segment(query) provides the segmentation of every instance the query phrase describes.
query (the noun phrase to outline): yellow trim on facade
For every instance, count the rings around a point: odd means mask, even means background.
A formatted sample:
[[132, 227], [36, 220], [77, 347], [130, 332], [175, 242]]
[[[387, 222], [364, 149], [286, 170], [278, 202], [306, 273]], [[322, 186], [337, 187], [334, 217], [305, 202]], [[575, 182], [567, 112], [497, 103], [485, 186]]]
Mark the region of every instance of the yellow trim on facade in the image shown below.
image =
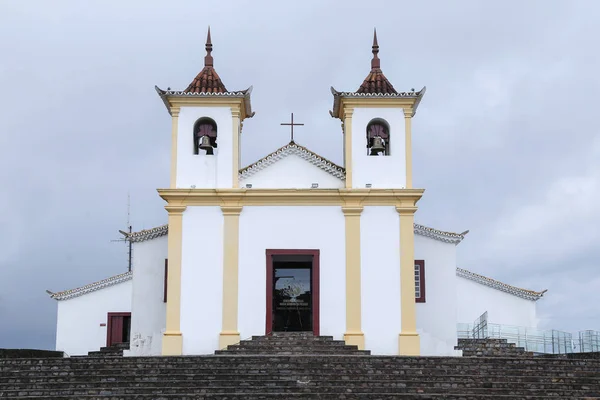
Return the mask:
[[255, 189], [240, 188], [236, 189], [158, 189], [159, 195], [171, 205], [200, 206], [223, 206], [227, 205], [244, 206], [289, 206], [293, 205], [314, 206], [333, 205], [344, 206], [360, 206], [375, 205], [400, 206], [408, 202], [414, 205], [423, 195], [425, 189], [291, 189]]
[[345, 181], [345, 187], [349, 189], [352, 188], [352, 123], [353, 109], [349, 108], [344, 110], [344, 118], [343, 122], [344, 130], [344, 167], [346, 172]]
[[342, 208], [345, 218], [345, 245], [346, 267], [346, 331], [344, 334], [344, 339], [348, 345], [357, 345], [359, 350], [365, 349], [365, 339], [361, 324], [361, 266], [360, 219], [363, 208], [362, 206], [347, 206]]
[[340, 97], [340, 109], [345, 111], [346, 108], [401, 108], [414, 110], [415, 106], [419, 98], [411, 97]]
[[223, 262], [223, 291], [222, 314], [222, 330], [219, 336], [219, 349], [223, 349], [232, 344], [240, 343], [240, 335], [238, 331], [238, 284], [239, 244], [239, 217], [242, 210], [241, 206], [226, 205], [221, 207], [224, 218]]
[[409, 189], [413, 188], [412, 183], [412, 121], [412, 117], [414, 113], [411, 109], [404, 109], [405, 123], [405, 157], [406, 179], [406, 183], [405, 187]]
[[173, 109], [183, 107], [230, 107], [240, 113], [241, 121], [250, 116], [246, 114], [245, 99], [242, 97], [199, 97], [191, 96], [189, 97], [168, 97], [169, 108], [169, 112], [172, 113]]
[[178, 133], [178, 119], [180, 108], [178, 107], [172, 107], [170, 111], [172, 118], [172, 141], [170, 173], [170, 188], [176, 188], [177, 165]]
[[240, 114], [239, 109], [233, 107], [231, 108], [232, 118], [232, 127], [233, 125], [232, 134], [232, 144], [233, 142], [232, 151], [232, 188], [239, 188], [239, 173], [240, 165], [239, 167], [240, 155], [239, 147], [240, 139]]
[[187, 207], [183, 205], [167, 205], [165, 208], [169, 214], [168, 221], [169, 228], [168, 243], [168, 251], [169, 269], [167, 287], [168, 285], [166, 312], [166, 328], [163, 335], [162, 348], [162, 355], [182, 355], [183, 340], [180, 329], [181, 289], [182, 236], [182, 221], [183, 213]]
[[401, 307], [401, 331], [399, 335], [398, 349], [400, 355], [415, 356], [420, 355], [420, 339], [416, 329], [416, 312], [415, 291], [414, 268], [414, 214], [418, 208], [415, 205], [405, 204], [395, 208], [399, 214], [400, 230], [400, 281], [401, 293], [400, 297]]

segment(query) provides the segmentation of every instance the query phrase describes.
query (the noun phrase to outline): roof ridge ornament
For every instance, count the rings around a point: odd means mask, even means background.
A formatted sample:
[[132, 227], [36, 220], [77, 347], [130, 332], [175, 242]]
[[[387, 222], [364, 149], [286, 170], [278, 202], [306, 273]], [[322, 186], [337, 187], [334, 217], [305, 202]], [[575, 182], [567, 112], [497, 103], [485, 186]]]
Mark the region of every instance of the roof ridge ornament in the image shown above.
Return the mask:
[[210, 27], [209, 25], [208, 30], [207, 37], [205, 47], [207, 54], [205, 57], [204, 62], [205, 67], [213, 67], [214, 65], [214, 61], [212, 55], [211, 56], [212, 50], [212, 45], [211, 38]]
[[376, 28], [374, 28], [374, 32], [373, 43], [372, 48], [373, 58], [371, 61], [371, 68], [372, 72], [376, 72], [375, 71], [380, 69], [380, 60], [378, 57], [379, 47], [378, 43], [377, 38]]

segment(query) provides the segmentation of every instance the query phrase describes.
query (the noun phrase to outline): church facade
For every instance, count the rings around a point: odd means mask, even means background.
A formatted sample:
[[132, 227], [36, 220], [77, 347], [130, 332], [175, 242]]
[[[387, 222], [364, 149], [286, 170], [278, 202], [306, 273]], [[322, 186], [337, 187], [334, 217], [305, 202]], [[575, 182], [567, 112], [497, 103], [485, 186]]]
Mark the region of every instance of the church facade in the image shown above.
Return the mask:
[[[97, 315], [107, 314], [105, 327], [93, 327], [106, 342], [130, 341], [129, 355], [208, 354], [255, 335], [301, 331], [338, 338], [376, 354], [425, 355], [453, 355], [457, 339], [457, 322], [470, 322], [487, 310], [507, 324], [530, 326], [536, 325], [535, 304], [543, 293], [513, 287], [456, 267], [456, 247], [468, 233], [445, 232], [414, 223], [417, 204], [425, 190], [412, 187], [411, 123], [426, 90], [398, 92], [383, 74], [378, 55], [379, 47], [374, 36], [370, 72], [356, 92], [341, 92], [332, 88], [333, 104], [330, 114], [342, 122], [344, 165], [340, 166], [293, 141], [242, 169], [240, 141], [244, 120], [253, 117], [251, 89], [229, 92], [214, 69], [209, 31], [204, 68], [183, 92], [156, 88], [172, 120], [170, 187], [157, 190], [166, 203], [168, 225], [123, 235], [133, 243], [134, 259], [132, 271], [97, 285], [50, 294], [59, 301], [57, 348], [67, 351], [70, 342], [85, 334], [63, 327], [89, 306], [88, 296], [119, 287], [120, 311], [112, 304]], [[71, 354], [84, 351], [87, 345], [81, 343]]]

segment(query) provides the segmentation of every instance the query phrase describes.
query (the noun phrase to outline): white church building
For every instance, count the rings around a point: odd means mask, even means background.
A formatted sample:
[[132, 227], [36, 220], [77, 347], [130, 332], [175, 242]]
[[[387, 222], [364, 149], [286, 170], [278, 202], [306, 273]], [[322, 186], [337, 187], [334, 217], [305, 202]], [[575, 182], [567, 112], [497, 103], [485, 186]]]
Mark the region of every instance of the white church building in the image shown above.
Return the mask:
[[411, 122], [426, 91], [398, 92], [381, 72], [376, 35], [372, 47], [371, 70], [356, 92], [339, 92], [332, 88], [333, 106], [330, 115], [342, 121], [344, 163], [340, 166], [293, 141], [246, 167], [240, 166], [242, 122], [253, 115], [250, 90], [228, 91], [213, 67], [212, 47], [209, 30], [204, 67], [184, 91], [156, 89], [172, 119], [170, 187], [157, 190], [166, 203], [169, 223], [152, 229], [123, 234], [133, 245], [132, 271], [75, 289], [48, 294], [58, 302], [56, 349], [76, 356], [119, 342], [131, 343], [126, 355], [190, 355], [209, 354], [254, 335], [306, 331], [335, 338], [382, 355], [455, 355], [458, 323], [471, 322], [487, 311], [495, 323], [536, 328], [536, 302], [545, 293], [517, 288], [457, 267], [455, 251], [467, 233], [447, 232], [417, 224], [413, 219], [424, 190], [412, 186]]

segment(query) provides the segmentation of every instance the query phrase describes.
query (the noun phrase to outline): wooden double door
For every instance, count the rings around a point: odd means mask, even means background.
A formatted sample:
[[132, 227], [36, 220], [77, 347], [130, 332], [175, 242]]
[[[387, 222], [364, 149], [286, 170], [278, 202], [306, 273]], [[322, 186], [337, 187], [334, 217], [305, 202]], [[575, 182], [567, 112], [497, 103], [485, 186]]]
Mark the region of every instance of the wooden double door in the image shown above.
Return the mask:
[[131, 312], [109, 312], [107, 318], [107, 347], [119, 343], [126, 343], [130, 341], [131, 319]]

